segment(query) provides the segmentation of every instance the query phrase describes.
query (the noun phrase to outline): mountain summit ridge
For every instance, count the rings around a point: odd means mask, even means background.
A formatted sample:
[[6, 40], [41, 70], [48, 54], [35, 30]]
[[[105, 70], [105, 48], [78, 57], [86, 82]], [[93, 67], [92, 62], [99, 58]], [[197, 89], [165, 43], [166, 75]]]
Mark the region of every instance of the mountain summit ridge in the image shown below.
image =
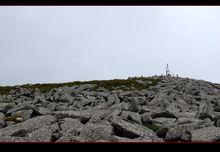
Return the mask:
[[87, 142], [151, 142], [182, 141], [192, 142], [199, 141], [213, 142], [214, 141], [220, 141], [220, 84], [208, 82], [208, 81], [177, 77], [170, 76], [134, 77], [126, 79], [102, 80], [97, 80], [80, 82], [80, 81], [66, 83], [46, 84], [34, 84], [6, 87], [0, 87], [0, 142]]

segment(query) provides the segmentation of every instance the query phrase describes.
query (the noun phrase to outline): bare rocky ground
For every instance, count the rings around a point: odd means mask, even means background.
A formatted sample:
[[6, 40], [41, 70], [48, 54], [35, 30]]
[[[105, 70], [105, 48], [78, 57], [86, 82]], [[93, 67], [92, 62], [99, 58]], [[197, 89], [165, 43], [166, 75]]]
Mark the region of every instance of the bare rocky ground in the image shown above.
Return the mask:
[[134, 79], [143, 89], [129, 88], [122, 86], [116, 87], [110, 90], [103, 87], [100, 87], [96, 84], [85, 84], [55, 88], [43, 94], [38, 88], [30, 89], [15, 85], [8, 95], [0, 95], [0, 142], [149, 142], [184, 141], [188, 142], [201, 141], [211, 142], [216, 141], [220, 141], [220, 85], [205, 81], [176, 77], [155, 76], [148, 78]]

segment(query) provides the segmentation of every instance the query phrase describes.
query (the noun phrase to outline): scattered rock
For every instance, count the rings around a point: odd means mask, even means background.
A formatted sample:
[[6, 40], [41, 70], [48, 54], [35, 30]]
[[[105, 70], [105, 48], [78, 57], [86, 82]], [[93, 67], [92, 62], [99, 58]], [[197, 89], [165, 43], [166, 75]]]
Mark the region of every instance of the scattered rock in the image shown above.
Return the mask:
[[109, 141], [111, 138], [112, 133], [113, 129], [111, 125], [101, 124], [87, 123], [81, 130], [81, 132], [79, 136], [86, 140], [87, 141], [92, 141], [105, 140]]
[[118, 117], [117, 117], [112, 121], [112, 125], [114, 128], [114, 133], [118, 136], [124, 137], [128, 138], [133, 139], [140, 137], [146, 136], [150, 138], [152, 141], [156, 139], [157, 139], [157, 137], [155, 133], [151, 130], [147, 128], [137, 124], [133, 124]]
[[[196, 80], [171, 76], [155, 76], [151, 77], [129, 78], [124, 84], [120, 84], [120, 81], [96, 81], [90, 82], [95, 84], [86, 84], [80, 85], [67, 86], [63, 86], [51, 89], [46, 92], [47, 85], [38, 84], [34, 86], [30, 85], [12, 87], [12, 90], [6, 95], [0, 95], [0, 141], [17, 142], [85, 142], [89, 141], [102, 142], [116, 141], [125, 142], [149, 142], [154, 141], [158, 142], [169, 141], [220, 141], [219, 137], [220, 119], [220, 85], [200, 80]], [[34, 87], [39, 85], [39, 89]]]
[[220, 129], [219, 127], [209, 126], [211, 127], [207, 127], [192, 131], [192, 136], [191, 140], [194, 141], [204, 141], [208, 142], [213, 141], [219, 141], [220, 139]]
[[56, 120], [57, 119], [53, 116], [49, 115], [45, 116], [40, 116], [26, 120], [26, 121], [9, 126], [4, 128], [0, 129], [0, 136], [10, 136], [14, 133], [19, 131], [20, 130], [26, 130], [27, 132], [31, 132], [45, 125], [49, 125], [55, 122]]
[[82, 111], [75, 111], [70, 110], [66, 111], [57, 111], [52, 114], [59, 119], [68, 118], [78, 119], [83, 123], [87, 122], [90, 118], [91, 117], [90, 114]]
[[75, 136], [78, 132], [78, 130], [84, 126], [78, 119], [67, 118], [63, 118], [65, 119], [61, 122], [60, 126], [61, 130], [60, 133], [65, 136], [69, 135], [73, 135]]

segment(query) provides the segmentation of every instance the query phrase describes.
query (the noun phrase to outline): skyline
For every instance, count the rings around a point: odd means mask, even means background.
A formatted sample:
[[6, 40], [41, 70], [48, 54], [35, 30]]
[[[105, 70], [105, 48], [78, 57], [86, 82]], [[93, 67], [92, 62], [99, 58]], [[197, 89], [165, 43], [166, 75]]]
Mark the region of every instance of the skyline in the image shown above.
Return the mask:
[[196, 79], [200, 79], [216, 83], [220, 83], [220, 72], [218, 72], [218, 65], [220, 65], [220, 46], [218, 41], [220, 38], [220, 7], [218, 6], [111, 6], [42, 6], [22, 6], [18, 7], [8, 6], [0, 6], [0, 16], [1, 20], [0, 29], [0, 86], [41, 83], [57, 83], [77, 81], [118, 79], [124, 79], [135, 76], [149, 76], [165, 74], [166, 70], [166, 64], [169, 64], [170, 73], [182, 77], [187, 77]]

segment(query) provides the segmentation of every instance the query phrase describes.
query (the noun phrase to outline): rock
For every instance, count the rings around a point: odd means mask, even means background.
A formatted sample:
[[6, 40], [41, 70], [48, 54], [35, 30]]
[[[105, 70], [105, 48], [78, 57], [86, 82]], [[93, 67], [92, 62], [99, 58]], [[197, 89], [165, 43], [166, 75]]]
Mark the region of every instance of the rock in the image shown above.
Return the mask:
[[110, 141], [113, 129], [111, 125], [100, 124], [88, 123], [81, 129], [81, 132], [79, 136], [86, 140], [87, 141], [92, 141], [105, 140]]
[[[117, 136], [116, 135], [112, 135], [111, 140], [111, 141], [116, 142], [132, 142], [137, 141], [137, 140], [129, 138]], [[149, 138], [149, 140], [150, 140], [150, 139]]]
[[154, 106], [165, 108], [170, 104], [168, 100], [167, 99], [167, 92], [162, 92], [164, 91], [157, 93], [158, 94], [154, 97], [152, 101], [150, 101], [149, 105]]
[[116, 117], [112, 122], [112, 127], [113, 125], [115, 135], [128, 138], [134, 139], [140, 137], [148, 137], [153, 141], [157, 140], [158, 138], [155, 133], [151, 130], [147, 128], [137, 124], [133, 124], [118, 117]]
[[200, 128], [202, 129], [195, 130], [192, 132], [192, 136], [191, 140], [194, 141], [204, 141], [208, 142], [213, 141], [219, 141], [220, 139], [220, 129], [219, 127], [209, 126], [211, 127]]
[[154, 120], [153, 118], [153, 123], [158, 125], [158, 124], [162, 126], [166, 126], [172, 124], [174, 124], [175, 123], [177, 119], [173, 118], [155, 118]]
[[110, 110], [101, 110], [97, 111], [94, 115], [93, 114], [90, 120], [88, 121], [92, 123], [97, 123], [105, 119], [111, 112]]
[[191, 123], [195, 122], [199, 122], [201, 120], [191, 117], [193, 118], [187, 117], [180, 117], [177, 119], [177, 123], [178, 125], [183, 124]]
[[93, 104], [97, 101], [95, 97], [90, 97], [86, 99], [85, 99], [80, 102], [80, 107], [85, 107], [87, 106], [94, 107], [91, 105], [95, 105]]
[[145, 113], [141, 115], [141, 119], [143, 124], [152, 124], [152, 119], [149, 113], [145, 112], [147, 113]]
[[156, 131], [157, 136], [161, 138], [165, 138], [168, 131], [169, 131], [169, 127], [165, 126], [160, 128]]
[[0, 129], [6, 127], [7, 123], [6, 122], [2, 120], [1, 122], [0, 120]]
[[172, 113], [168, 111], [165, 111], [161, 112], [157, 112], [151, 113], [151, 117], [154, 119], [155, 118], [165, 117], [163, 118], [177, 118], [177, 116]]
[[40, 103], [42, 107], [46, 108], [47, 106], [50, 102], [48, 101], [43, 97], [40, 97], [36, 99], [38, 103]]
[[49, 109], [51, 111], [55, 111], [56, 109], [57, 104], [55, 103], [50, 103], [47, 105], [47, 109]]
[[142, 114], [147, 112], [148, 113], [158, 112], [162, 112], [163, 110], [162, 111], [161, 107], [153, 106], [141, 106], [139, 110], [139, 114]]
[[91, 117], [89, 113], [87, 112], [79, 111], [75, 111], [70, 110], [66, 111], [56, 111], [52, 114], [56, 116], [55, 117], [59, 118], [57, 119], [68, 118], [79, 119], [82, 123], [86, 123], [90, 118]]
[[121, 142], [119, 143], [124, 142], [151, 142], [152, 140], [148, 137], [140, 137], [133, 139], [128, 138], [124, 137], [120, 137], [120, 136], [113, 135], [111, 140], [114, 142]]
[[74, 88], [73, 93], [72, 91], [72, 95], [76, 95], [85, 90], [91, 89], [94, 88], [95, 85], [91, 84], [86, 84], [78, 86], [78, 88]]
[[137, 98], [131, 98], [130, 100], [129, 107], [129, 111], [134, 112], [138, 112], [139, 110], [138, 102]]
[[220, 127], [220, 119], [218, 119], [215, 124], [216, 127]]
[[107, 108], [115, 104], [119, 104], [120, 103], [120, 99], [118, 98], [116, 94], [111, 94], [108, 98], [106, 103], [105, 106]]
[[173, 102], [169, 105], [168, 106], [166, 109], [166, 111], [170, 111], [168, 112], [173, 113], [175, 114], [180, 112], [182, 110], [178, 107], [179, 105], [177, 104], [179, 103]]
[[195, 130], [205, 127], [212, 125], [212, 124], [209, 123], [211, 122], [203, 121], [198, 121], [200, 122], [196, 122], [185, 124], [179, 125], [171, 129], [167, 132], [165, 140], [170, 141], [176, 140], [180, 140], [181, 139], [183, 134], [191, 134], [193, 130]]
[[15, 105], [15, 103], [0, 103], [0, 112], [4, 113], [5, 114], [6, 114], [8, 110], [13, 108]]
[[5, 114], [1, 112], [0, 113], [0, 122], [4, 120]]
[[191, 133], [186, 133], [188, 132], [184, 133], [181, 135], [181, 140], [184, 141], [189, 141], [187, 142], [191, 141]]
[[195, 118], [203, 120], [204, 119], [208, 118], [212, 120], [213, 118], [211, 115], [205, 112], [198, 112], [195, 114]]
[[130, 120], [138, 124], [142, 124], [141, 116], [137, 113], [131, 112], [130, 111], [128, 118], [128, 120]]
[[17, 87], [13, 87], [15, 88], [11, 90], [10, 93], [10, 95], [11, 93], [13, 97], [18, 98], [22, 96], [28, 97], [32, 97], [32, 95], [33, 97], [32, 92], [25, 88], [19, 86], [15, 86]]
[[61, 143], [66, 142], [85, 142], [85, 141], [82, 137], [76, 136], [71, 136], [65, 135], [67, 136], [63, 136], [59, 138], [56, 142], [56, 143], [63, 142]]
[[113, 119], [118, 116], [122, 113], [121, 109], [116, 108], [116, 109], [111, 110], [109, 115], [104, 119], [107, 120], [110, 122], [112, 122]]
[[121, 102], [121, 103], [113, 105], [111, 108], [113, 109], [117, 108], [121, 110], [122, 111], [129, 111], [129, 104], [125, 102]]
[[69, 110], [68, 107], [69, 109], [68, 103], [59, 102], [56, 107], [55, 109], [58, 111], [62, 111]]
[[22, 142], [31, 142], [31, 140], [27, 137], [19, 137], [5, 136], [0, 136], [0, 142], [15, 142], [13, 143], [17, 142], [21, 143]]
[[18, 116], [22, 118], [22, 121], [24, 121], [30, 118], [31, 118], [33, 111], [34, 110], [31, 109], [27, 110], [22, 110], [12, 113], [11, 116]]
[[124, 119], [128, 119], [130, 112], [131, 111], [122, 111], [120, 115], [121, 118]]
[[28, 132], [31, 132], [45, 125], [49, 125], [55, 122], [56, 120], [57, 119], [53, 116], [49, 115], [45, 116], [40, 116], [26, 120], [26, 121], [9, 126], [4, 128], [0, 129], [0, 136], [10, 136], [14, 133], [19, 131], [20, 130], [24, 130]]
[[51, 111], [49, 109], [42, 107], [40, 107], [39, 110], [38, 110], [41, 115], [47, 115], [51, 114]]
[[12, 115], [10, 114], [14, 113], [18, 111], [25, 110], [32, 110], [32, 112], [33, 110], [32, 115], [35, 116], [41, 115], [37, 109], [32, 106], [26, 105], [27, 104], [21, 105], [23, 104], [20, 105], [17, 107], [11, 109], [7, 111], [7, 115]]
[[53, 133], [58, 132], [59, 132], [59, 127], [57, 123], [56, 124], [44, 126], [30, 133], [29, 133], [28, 137], [29, 136], [31, 141], [34, 142], [50, 142], [54, 140], [52, 137], [53, 135]]
[[[65, 119], [61, 122], [60, 126], [61, 130], [60, 133], [65, 136], [68, 135], [76, 135], [76, 134], [80, 128], [82, 128], [84, 126], [78, 119], [64, 118]], [[75, 134], [72, 134], [73, 133]]]

